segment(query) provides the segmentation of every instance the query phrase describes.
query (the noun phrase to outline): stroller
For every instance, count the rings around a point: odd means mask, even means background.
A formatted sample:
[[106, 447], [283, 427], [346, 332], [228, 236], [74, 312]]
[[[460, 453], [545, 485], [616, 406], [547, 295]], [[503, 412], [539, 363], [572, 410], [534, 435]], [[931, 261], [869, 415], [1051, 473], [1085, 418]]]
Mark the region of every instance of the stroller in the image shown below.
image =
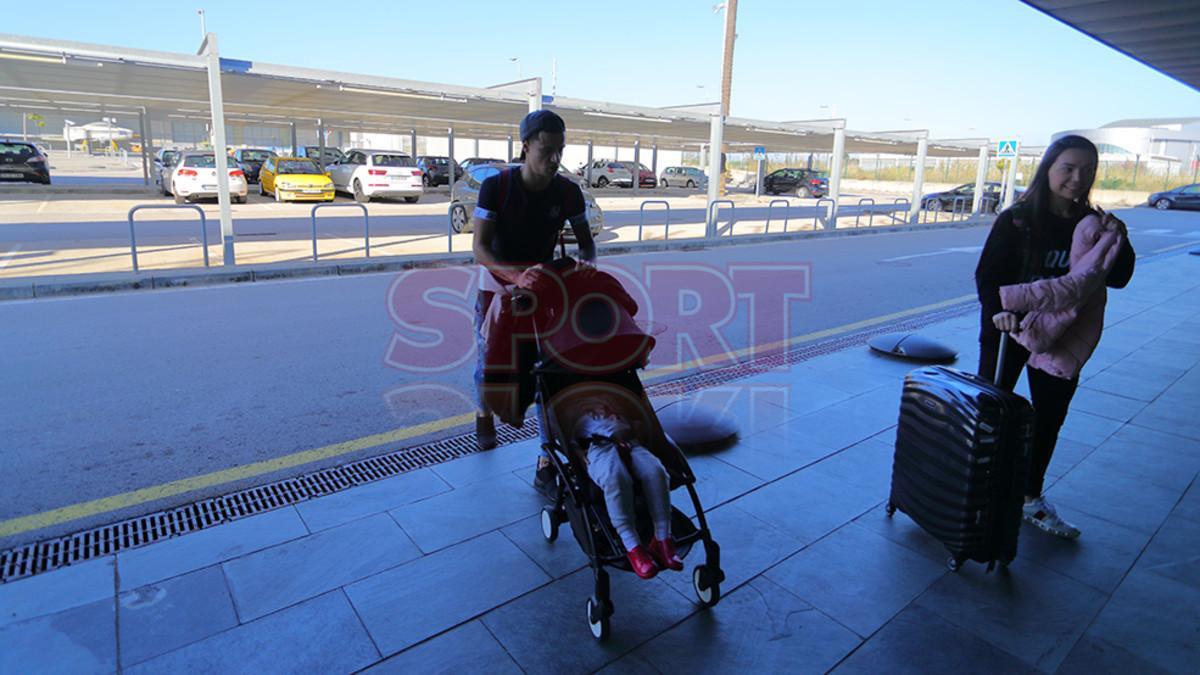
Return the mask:
[[[602, 490], [590, 480], [583, 454], [570, 436], [573, 407], [584, 397], [602, 393], [619, 408], [618, 413], [635, 428], [639, 442], [662, 463], [668, 474], [670, 490], [685, 487], [696, 512], [696, 524], [679, 510], [671, 507], [671, 528], [679, 558], [685, 558], [698, 541], [704, 546], [705, 562], [696, 566], [691, 577], [698, 602], [707, 608], [718, 604], [724, 574], [720, 566], [720, 548], [711, 535], [695, 487], [696, 479], [682, 451], [662, 429], [636, 371], [644, 366], [655, 341], [632, 322], [636, 307], [613, 277], [595, 270], [582, 284], [566, 283], [560, 308], [550, 314], [552, 322], [557, 314], [559, 329], [568, 324], [573, 330], [559, 330], [547, 338], [545, 330], [550, 323], [534, 319], [531, 323], [536, 355], [532, 376], [537, 398], [544, 403], [539, 408], [539, 423], [549, 430], [549, 442], [543, 444], [558, 477], [553, 498], [541, 511], [542, 532], [547, 541], [556, 541], [560, 524], [568, 521], [579, 544], [589, 559], [594, 577], [594, 593], [586, 601], [587, 619], [592, 635], [599, 641], [608, 637], [613, 608], [607, 567], [632, 572], [624, 546], [609, 519]], [[639, 489], [634, 487], [634, 500], [637, 526], [643, 541], [648, 540], [651, 528], [648, 511]], [[513, 296], [513, 311], [534, 315], [531, 296], [518, 293]], [[564, 272], [567, 282], [575, 262], [568, 258], [554, 261], [549, 267]], [[595, 354], [614, 351], [630, 358], [606, 359], [598, 365]], [[610, 295], [622, 295], [627, 302], [613, 301]]]

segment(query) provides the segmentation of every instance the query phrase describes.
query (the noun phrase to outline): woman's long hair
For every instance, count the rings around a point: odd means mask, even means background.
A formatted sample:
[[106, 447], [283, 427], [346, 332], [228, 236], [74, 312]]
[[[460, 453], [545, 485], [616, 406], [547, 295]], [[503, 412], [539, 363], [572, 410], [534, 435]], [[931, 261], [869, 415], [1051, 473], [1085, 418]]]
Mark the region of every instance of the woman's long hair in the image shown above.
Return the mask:
[[[1051, 201], [1051, 188], [1048, 174], [1050, 169], [1061, 154], [1067, 150], [1074, 149], [1084, 150], [1098, 163], [1098, 150], [1090, 140], [1078, 135], [1066, 135], [1056, 140], [1049, 145], [1028, 187], [1018, 202], [1025, 210], [1025, 217], [1031, 220], [1036, 230], [1048, 213]], [[1092, 181], [1087, 185], [1082, 198], [1073, 204], [1072, 215], [1079, 215], [1090, 210], [1089, 196], [1094, 183], [1094, 175]]]

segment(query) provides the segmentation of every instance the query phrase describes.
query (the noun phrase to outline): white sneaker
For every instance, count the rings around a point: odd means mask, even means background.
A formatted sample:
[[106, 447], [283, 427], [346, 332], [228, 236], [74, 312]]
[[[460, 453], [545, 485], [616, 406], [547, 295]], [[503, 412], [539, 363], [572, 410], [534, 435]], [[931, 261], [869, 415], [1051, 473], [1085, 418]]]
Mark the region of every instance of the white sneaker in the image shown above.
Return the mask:
[[1039, 497], [1030, 502], [1026, 502], [1023, 507], [1023, 520], [1055, 536], [1067, 539], [1077, 539], [1082, 533], [1077, 527], [1061, 518], [1054, 507], [1043, 497]]

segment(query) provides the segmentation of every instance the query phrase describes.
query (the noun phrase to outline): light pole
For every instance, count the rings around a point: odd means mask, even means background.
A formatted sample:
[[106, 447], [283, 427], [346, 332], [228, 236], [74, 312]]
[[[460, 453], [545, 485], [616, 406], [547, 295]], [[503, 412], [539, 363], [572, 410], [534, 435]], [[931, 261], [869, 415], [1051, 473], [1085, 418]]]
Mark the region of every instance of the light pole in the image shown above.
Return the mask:
[[202, 40], [207, 36], [205, 14], [205, 9], [198, 9], [197, 13], [200, 19], [201, 35]]

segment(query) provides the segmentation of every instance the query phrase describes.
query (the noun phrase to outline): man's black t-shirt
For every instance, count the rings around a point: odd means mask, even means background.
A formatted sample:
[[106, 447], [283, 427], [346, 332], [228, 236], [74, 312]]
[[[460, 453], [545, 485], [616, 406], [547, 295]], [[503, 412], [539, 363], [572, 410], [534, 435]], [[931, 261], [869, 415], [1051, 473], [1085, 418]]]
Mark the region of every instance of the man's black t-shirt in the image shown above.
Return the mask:
[[[1047, 213], [1036, 226], [1025, 212], [1025, 205], [1019, 204], [1000, 214], [996, 219], [982, 252], [976, 271], [976, 285], [982, 307], [981, 320], [981, 340], [998, 340], [998, 335], [991, 318], [1003, 310], [998, 289], [1002, 286], [1062, 276], [1069, 272], [1071, 246], [1076, 225], [1086, 216], [1095, 212], [1088, 209], [1068, 219]], [[1106, 279], [1106, 285], [1113, 288], [1123, 288], [1132, 276], [1136, 255], [1127, 239]], [[1030, 250], [1027, 266], [1025, 256], [1027, 244]], [[1025, 227], [1030, 228], [1027, 235], [1021, 230]]]
[[569, 179], [556, 174], [546, 189], [538, 192], [531, 192], [525, 189], [518, 166], [502, 169], [482, 182], [474, 215], [482, 220], [495, 221], [494, 235], [491, 242], [491, 251], [500, 262], [513, 264], [530, 265], [545, 262], [552, 258], [558, 234], [565, 222], [575, 223], [586, 222], [584, 198], [580, 187]]

